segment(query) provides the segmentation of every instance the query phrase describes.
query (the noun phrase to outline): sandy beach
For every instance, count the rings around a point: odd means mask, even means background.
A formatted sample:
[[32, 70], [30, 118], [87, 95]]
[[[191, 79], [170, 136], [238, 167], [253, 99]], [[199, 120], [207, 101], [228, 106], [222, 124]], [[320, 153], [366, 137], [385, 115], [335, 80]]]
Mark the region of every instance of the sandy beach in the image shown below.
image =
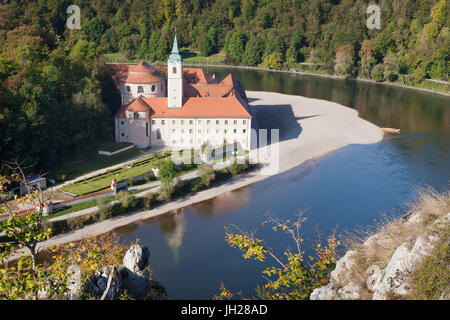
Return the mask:
[[[384, 135], [379, 127], [363, 119], [359, 118], [356, 110], [328, 101], [275, 93], [247, 91], [249, 102], [260, 129], [280, 129], [279, 158], [279, 170], [276, 174], [284, 172], [300, 165], [306, 161], [319, 157], [346, 146], [353, 144], [372, 144], [381, 141]], [[265, 179], [271, 177], [256, 171], [245, 175], [233, 178], [220, 185], [215, 186], [191, 196], [175, 200], [151, 210], [142, 211], [135, 214], [115, 218], [87, 226], [79, 230], [53, 238], [40, 244], [41, 249], [54, 245], [79, 240], [87, 236], [90, 237], [99, 235], [140, 220], [146, 219], [199, 202], [213, 198], [223, 193], [243, 187]]]

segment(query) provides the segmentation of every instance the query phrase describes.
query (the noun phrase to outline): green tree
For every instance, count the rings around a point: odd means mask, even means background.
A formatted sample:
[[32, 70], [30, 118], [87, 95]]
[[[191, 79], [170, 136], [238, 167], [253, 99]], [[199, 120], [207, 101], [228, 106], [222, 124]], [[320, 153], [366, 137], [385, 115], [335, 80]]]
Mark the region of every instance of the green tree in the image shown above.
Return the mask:
[[354, 74], [355, 70], [354, 59], [354, 49], [352, 46], [348, 45], [343, 45], [345, 46], [342, 46], [337, 50], [335, 64], [334, 69], [336, 73], [342, 75], [346, 76], [350, 76]]
[[251, 37], [249, 41], [247, 42], [245, 50], [242, 61], [245, 65], [254, 66], [258, 66], [262, 61], [262, 57], [264, 50], [265, 43], [263, 39], [257, 36], [253, 36], [255, 37]]
[[231, 36], [229, 44], [227, 49], [231, 57], [237, 61], [238, 63], [242, 62], [242, 58], [245, 51], [245, 47], [247, 42], [247, 37], [245, 33], [238, 31]]
[[384, 80], [384, 72], [385, 68], [383, 64], [378, 64], [373, 67], [371, 75], [372, 79], [378, 82], [383, 82]]
[[384, 75], [384, 79], [388, 80], [392, 82], [398, 79], [400, 70], [400, 65], [398, 59], [396, 55], [392, 53], [390, 53], [384, 58], [383, 63], [385, 68]]
[[199, 175], [201, 179], [203, 185], [208, 186], [210, 185], [211, 181], [213, 181], [215, 179], [215, 175], [214, 170], [212, 165], [205, 163], [199, 166]]
[[99, 44], [103, 35], [106, 30], [106, 26], [103, 22], [99, 17], [94, 17], [94, 18], [86, 20], [85, 21], [82, 26], [81, 30], [87, 41], [95, 43], [97, 45]]
[[172, 183], [178, 171], [178, 170], [176, 166], [173, 161], [169, 160], [167, 160], [162, 163], [159, 167], [159, 173], [158, 175], [161, 182], [170, 183]]
[[273, 69], [281, 69], [282, 63], [282, 56], [280, 52], [276, 51], [268, 55], [264, 58], [263, 63], [266, 68]]
[[389, 35], [383, 32], [378, 34], [374, 41], [374, 45], [377, 61], [381, 62], [384, 57], [389, 51], [393, 50], [393, 44], [392, 40]]

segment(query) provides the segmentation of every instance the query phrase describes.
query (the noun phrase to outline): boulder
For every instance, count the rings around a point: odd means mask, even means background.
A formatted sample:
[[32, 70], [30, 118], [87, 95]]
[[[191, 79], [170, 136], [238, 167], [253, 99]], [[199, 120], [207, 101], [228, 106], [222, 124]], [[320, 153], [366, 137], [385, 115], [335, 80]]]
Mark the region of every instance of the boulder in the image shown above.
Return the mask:
[[325, 286], [318, 288], [314, 289], [310, 296], [310, 300], [334, 300], [335, 298], [335, 291], [329, 283], [327, 286]]
[[75, 300], [79, 299], [82, 289], [82, 275], [80, 267], [76, 265], [71, 265], [68, 269], [69, 276], [67, 282], [68, 280], [68, 284], [67, 286], [68, 292], [65, 293], [65, 297], [70, 300]]
[[122, 290], [127, 292], [127, 293], [132, 299], [139, 300], [143, 300], [147, 298], [149, 291], [149, 275], [143, 275], [130, 271], [127, 267], [123, 266], [117, 270], [120, 276], [121, 286]]
[[[86, 288], [89, 293], [93, 296], [97, 298], [101, 298], [107, 287], [109, 275], [113, 267], [110, 267], [106, 267], [99, 271], [95, 271], [94, 276], [89, 279], [86, 283]], [[106, 295], [105, 300], [118, 300], [121, 295], [121, 286], [120, 279], [119, 275], [117, 271], [115, 271], [111, 283], [110, 287]]]
[[123, 263], [124, 267], [128, 268], [132, 273], [137, 273], [143, 270], [148, 266], [148, 262], [150, 255], [150, 253], [147, 247], [143, 247], [138, 244], [133, 244], [127, 251], [123, 259]]
[[345, 285], [347, 286], [340, 287], [337, 291], [337, 295], [340, 300], [356, 300], [360, 298], [360, 296], [359, 292], [361, 288], [357, 285]]

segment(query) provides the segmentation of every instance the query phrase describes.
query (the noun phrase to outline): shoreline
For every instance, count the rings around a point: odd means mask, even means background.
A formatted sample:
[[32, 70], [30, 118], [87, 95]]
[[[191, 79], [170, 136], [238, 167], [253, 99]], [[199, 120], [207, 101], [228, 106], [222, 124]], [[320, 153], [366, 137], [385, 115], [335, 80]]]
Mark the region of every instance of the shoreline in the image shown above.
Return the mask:
[[340, 80], [357, 81], [369, 83], [376, 85], [381, 85], [413, 90], [426, 93], [439, 95], [447, 97], [450, 97], [450, 93], [443, 92], [439, 91], [435, 91], [428, 89], [398, 84], [395, 83], [379, 82], [373, 80], [361, 78], [348, 78], [343, 76], [324, 74], [304, 72], [299, 71], [287, 70], [280, 70], [264, 68], [256, 67], [245, 66], [225, 65], [204, 64], [200, 64], [186, 63], [185, 66], [198, 67], [207, 67], [230, 68], [249, 70], [263, 71], [270, 72], [285, 73], [301, 75], [312, 76], [316, 76], [331, 79]]
[[302, 165], [311, 160], [320, 158], [351, 144], [371, 144], [380, 142], [385, 137], [379, 127], [359, 117], [356, 110], [329, 101], [268, 92], [246, 91], [251, 102], [251, 107], [255, 112], [255, 117], [258, 121], [259, 127], [265, 129], [280, 128], [279, 157], [279, 170], [275, 173], [268, 175], [264, 175], [259, 171], [254, 171], [234, 178], [218, 185], [192, 195], [187, 196], [162, 205], [156, 208], [118, 217], [93, 224], [72, 232], [56, 236], [38, 245], [39, 251], [51, 246], [79, 240], [88, 237], [92, 237], [112, 231], [117, 228], [167, 213], [197, 203], [211, 199], [220, 195], [255, 183], [285, 172]]

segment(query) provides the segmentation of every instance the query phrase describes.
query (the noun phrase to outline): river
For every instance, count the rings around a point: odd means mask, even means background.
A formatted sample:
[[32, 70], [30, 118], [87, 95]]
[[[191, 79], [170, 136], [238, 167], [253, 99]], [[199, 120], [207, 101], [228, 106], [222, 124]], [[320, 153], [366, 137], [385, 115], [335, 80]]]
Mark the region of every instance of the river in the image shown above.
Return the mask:
[[417, 187], [431, 186], [440, 192], [448, 188], [450, 179], [450, 98], [407, 89], [363, 82], [263, 71], [219, 68], [204, 68], [220, 80], [230, 73], [242, 82], [247, 91], [269, 91], [329, 100], [358, 110], [361, 117], [381, 127], [402, 128], [399, 136], [387, 136], [382, 142], [372, 145], [351, 145], [317, 160], [311, 161], [289, 171], [244, 188], [227, 193], [213, 199], [145, 221], [140, 221], [115, 230], [121, 237], [122, 241], [133, 241], [137, 238], [151, 250], [150, 264], [156, 280], [165, 286], [171, 299], [211, 299], [219, 290], [222, 281], [229, 290], [240, 291], [246, 296], [255, 296], [254, 287], [265, 282], [260, 273], [266, 266], [274, 265], [273, 261], [259, 262], [243, 259], [239, 251], [228, 246], [224, 239], [224, 226], [236, 225], [243, 230], [250, 231], [256, 230], [259, 237], [266, 239], [275, 251], [280, 252], [293, 243], [282, 233], [260, 226], [268, 212], [280, 218], [293, 219], [300, 209], [309, 209], [305, 214], [308, 220], [303, 227], [306, 254], [310, 253], [308, 246], [317, 238], [317, 229], [323, 238], [335, 230], [340, 234], [348, 231], [353, 232], [372, 227], [385, 216], [396, 217], [405, 212], [405, 202], [412, 200]]

